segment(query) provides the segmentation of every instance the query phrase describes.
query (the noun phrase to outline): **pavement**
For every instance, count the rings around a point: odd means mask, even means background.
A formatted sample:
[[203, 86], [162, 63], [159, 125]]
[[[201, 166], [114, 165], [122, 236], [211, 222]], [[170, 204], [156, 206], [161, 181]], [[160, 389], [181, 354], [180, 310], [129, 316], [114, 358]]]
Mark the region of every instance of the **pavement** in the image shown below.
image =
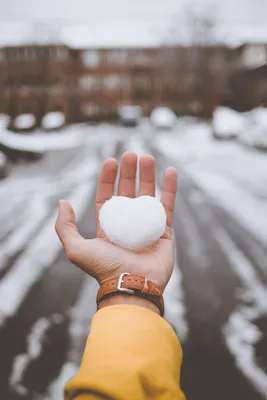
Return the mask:
[[159, 195], [162, 175], [166, 166], [175, 165], [179, 171], [179, 191], [174, 219], [174, 233], [176, 248], [175, 271], [166, 291], [166, 316], [183, 344], [184, 358], [181, 381], [188, 400], [256, 400], [267, 399], [267, 156], [232, 142], [218, 143], [211, 138], [209, 127], [205, 124], [191, 120], [180, 121], [174, 132], [156, 132], [145, 122], [138, 128], [125, 128], [113, 125], [83, 126], [76, 127], [83, 138], [78, 146], [48, 151], [36, 162], [13, 166], [7, 179], [0, 182], [0, 376], [1, 400], [31, 399], [36, 400], [58, 400], [62, 398], [62, 389], [65, 383], [77, 370], [95, 309], [95, 294], [98, 286], [93, 280], [67, 261], [53, 228], [57, 211], [57, 201], [61, 198], [68, 198], [75, 209], [80, 230], [87, 238], [94, 237], [94, 201], [97, 175], [103, 159], [111, 156], [119, 159], [124, 150], [155, 154], [157, 162], [157, 190]]

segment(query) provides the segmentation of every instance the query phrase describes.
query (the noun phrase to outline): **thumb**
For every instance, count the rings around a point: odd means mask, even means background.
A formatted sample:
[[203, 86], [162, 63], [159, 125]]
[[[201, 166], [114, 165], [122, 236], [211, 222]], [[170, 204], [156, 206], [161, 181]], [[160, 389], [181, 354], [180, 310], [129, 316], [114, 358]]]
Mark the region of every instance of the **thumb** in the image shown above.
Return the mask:
[[59, 200], [59, 210], [55, 226], [55, 229], [58, 236], [63, 245], [67, 255], [70, 261], [74, 261], [75, 255], [75, 248], [77, 248], [80, 242], [84, 240], [80, 234], [79, 235], [78, 229], [75, 222], [75, 214], [73, 209], [69, 202], [65, 200]]

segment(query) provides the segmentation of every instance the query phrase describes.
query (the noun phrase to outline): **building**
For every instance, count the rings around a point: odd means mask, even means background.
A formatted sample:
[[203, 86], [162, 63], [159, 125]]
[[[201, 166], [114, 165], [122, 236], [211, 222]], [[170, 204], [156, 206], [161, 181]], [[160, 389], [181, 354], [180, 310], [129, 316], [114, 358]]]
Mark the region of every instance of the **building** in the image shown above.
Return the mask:
[[13, 118], [22, 113], [33, 113], [36, 118], [36, 125], [40, 124], [43, 117], [48, 111], [62, 111], [65, 115], [67, 122], [107, 119], [111, 120], [116, 118], [119, 107], [129, 104], [137, 104], [141, 106], [144, 114], [148, 115], [156, 106], [167, 106], [181, 114], [191, 114], [210, 117], [215, 107], [223, 102], [238, 109], [247, 109], [260, 103], [266, 98], [266, 78], [267, 46], [263, 44], [245, 44], [236, 48], [231, 48], [224, 45], [194, 46], [155, 46], [93, 47], [69, 47], [63, 44], [31, 45], [7, 46], [0, 48], [0, 112], [8, 114]]
[[1, 89], [2, 97], [0, 105], [1, 111], [9, 115], [13, 118], [20, 114], [27, 113], [31, 113], [35, 115], [37, 124], [39, 124], [43, 116], [50, 111], [62, 111], [67, 117], [69, 112], [69, 95], [72, 79], [70, 56], [68, 47], [64, 45], [25, 45], [21, 46], [15, 46], [3, 47], [0, 51]]
[[233, 65], [229, 74], [227, 82], [227, 89], [224, 98], [225, 103], [240, 111], [246, 111], [263, 104], [267, 105], [267, 43], [247, 43], [233, 49]]

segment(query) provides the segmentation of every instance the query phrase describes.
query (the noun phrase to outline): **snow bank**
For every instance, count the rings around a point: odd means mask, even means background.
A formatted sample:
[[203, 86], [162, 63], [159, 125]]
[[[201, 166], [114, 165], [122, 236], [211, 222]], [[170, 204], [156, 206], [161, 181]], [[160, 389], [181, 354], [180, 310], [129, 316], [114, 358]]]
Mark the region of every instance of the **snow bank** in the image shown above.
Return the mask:
[[258, 107], [252, 111], [252, 114], [256, 122], [261, 126], [266, 128], [267, 130], [267, 108], [262, 107]]
[[150, 119], [153, 125], [158, 128], [169, 129], [173, 128], [177, 120], [176, 116], [172, 110], [166, 107], [159, 107], [155, 109], [154, 109], [151, 114]]
[[213, 119], [212, 124], [214, 132], [219, 136], [224, 137], [233, 136], [237, 136], [243, 132], [245, 125], [245, 119], [243, 115], [229, 108], [225, 107], [217, 107], [213, 114]]
[[161, 135], [157, 136], [154, 146], [161, 152], [163, 151], [167, 156], [183, 162], [194, 160], [205, 154], [214, 154], [214, 148], [219, 149], [223, 148], [211, 139], [211, 129], [209, 125], [205, 123], [201, 123], [193, 125], [189, 124], [184, 126], [179, 129], [182, 134], [176, 137], [171, 133], [165, 133]]
[[44, 116], [42, 120], [41, 125], [44, 129], [50, 130], [57, 129], [61, 128], [65, 123], [66, 122], [65, 115], [61, 112], [49, 112]]
[[4, 114], [0, 114], [0, 130], [5, 129], [6, 129], [9, 124], [10, 120], [10, 117], [8, 115]]
[[58, 133], [53, 133], [49, 134], [45, 133], [39, 133], [28, 135], [23, 135], [7, 131], [0, 132], [0, 144], [11, 149], [23, 151], [27, 151], [41, 153], [45, 151], [52, 150], [56, 150], [72, 148], [77, 147], [80, 145], [83, 138], [83, 132], [76, 130], [71, 129], [67, 129]]
[[243, 133], [240, 137], [240, 142], [246, 145], [263, 149], [267, 149], [267, 108], [262, 107], [258, 107], [247, 113], [246, 113], [249, 126], [247, 130], [243, 132]]
[[13, 124], [15, 128], [21, 130], [25, 129], [29, 129], [33, 128], [36, 122], [35, 116], [32, 114], [19, 114], [14, 120]]

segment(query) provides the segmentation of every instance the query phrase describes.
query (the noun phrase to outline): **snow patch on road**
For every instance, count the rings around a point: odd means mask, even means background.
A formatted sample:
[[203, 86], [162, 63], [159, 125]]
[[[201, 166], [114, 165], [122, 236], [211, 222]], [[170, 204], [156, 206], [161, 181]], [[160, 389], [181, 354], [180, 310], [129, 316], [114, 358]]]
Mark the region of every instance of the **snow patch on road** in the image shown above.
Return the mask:
[[[8, 262], [9, 258], [22, 250], [24, 246], [26, 246], [37, 229], [42, 223], [45, 217], [48, 213], [48, 206], [46, 201], [38, 193], [32, 200], [28, 208], [27, 213], [21, 211], [24, 215], [24, 221], [19, 220], [19, 224], [18, 228], [3, 241], [0, 245], [0, 272], [5, 268]], [[12, 216], [16, 219], [16, 214]]]
[[66, 361], [61, 370], [58, 376], [51, 384], [47, 393], [46, 400], [57, 400], [62, 397], [63, 389], [66, 383], [78, 370], [83, 351], [84, 351], [84, 344], [89, 333], [91, 320], [96, 310], [96, 294], [99, 287], [97, 281], [89, 276], [86, 276], [79, 298], [70, 313], [69, 336], [69, 348], [67, 354]]
[[33, 152], [42, 153], [49, 150], [59, 150], [75, 148], [80, 146], [83, 140], [84, 134], [81, 130], [73, 131], [74, 130], [69, 131], [66, 127], [66, 129], [60, 132], [50, 133], [41, 133], [43, 132], [28, 134], [22, 134], [16, 133], [6, 130], [0, 131], [0, 144], [1, 144], [11, 149], [22, 151], [29, 151]]
[[223, 331], [227, 347], [233, 356], [238, 367], [261, 395], [267, 399], [267, 374], [257, 363], [254, 347], [257, 342], [261, 339], [262, 335], [261, 331], [253, 324], [253, 320], [258, 319], [267, 315], [267, 288], [262, 284], [255, 271], [255, 268], [239, 249], [222, 228], [216, 227], [214, 231], [215, 238], [223, 251], [234, 271], [241, 281], [246, 289], [245, 295], [242, 300], [251, 305], [240, 305], [230, 316], [228, 321], [225, 325]]
[[12, 370], [10, 377], [10, 386], [15, 393], [19, 395], [24, 396], [29, 395], [28, 390], [24, 385], [23, 382], [24, 375], [27, 369], [33, 361], [37, 359], [41, 354], [43, 347], [46, 335], [51, 326], [55, 324], [61, 323], [64, 321], [64, 317], [59, 314], [54, 314], [48, 318], [43, 317], [38, 320], [33, 326], [31, 330], [26, 339], [27, 345], [26, 352], [18, 355], [14, 358]]
[[[55, 211], [19, 258], [15, 262], [10, 272], [6, 274], [0, 283], [0, 326], [4, 325], [7, 319], [15, 314], [34, 283], [40, 279], [41, 275], [52, 265], [58, 254], [61, 250], [62, 246], [54, 231], [54, 226], [57, 214], [57, 211]], [[76, 212], [77, 219], [81, 218], [84, 213], [87, 206], [89, 197], [93, 194], [94, 181], [89, 184], [87, 182], [80, 185], [73, 190], [73, 194], [68, 199], [73, 206]]]
[[197, 186], [209, 196], [211, 197], [214, 202], [224, 209], [231, 215], [233, 219], [238, 221], [242, 226], [250, 232], [263, 243], [267, 245], [267, 225], [266, 221], [267, 211], [267, 206], [266, 202], [260, 200], [248, 193], [238, 188], [232, 183], [221, 176], [206, 172], [187, 169], [187, 173]]

